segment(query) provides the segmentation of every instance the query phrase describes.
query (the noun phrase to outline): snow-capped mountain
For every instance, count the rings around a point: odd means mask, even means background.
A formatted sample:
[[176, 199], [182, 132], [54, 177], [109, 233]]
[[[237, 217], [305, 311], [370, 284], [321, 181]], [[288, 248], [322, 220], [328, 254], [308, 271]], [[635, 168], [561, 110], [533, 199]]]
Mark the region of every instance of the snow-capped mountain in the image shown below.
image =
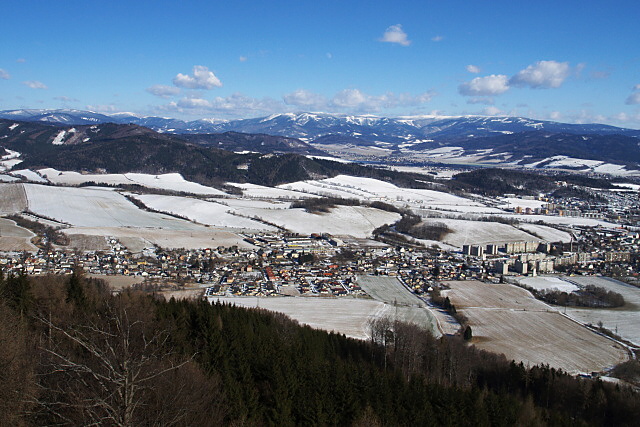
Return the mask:
[[394, 145], [432, 140], [448, 143], [476, 138], [538, 130], [555, 133], [607, 135], [616, 134], [640, 138], [640, 131], [599, 124], [570, 124], [516, 117], [456, 116], [412, 116], [392, 118], [363, 115], [348, 115], [317, 113], [293, 113], [277, 114], [266, 117], [226, 121], [214, 119], [202, 119], [193, 121], [156, 117], [139, 117], [130, 113], [105, 114], [76, 110], [9, 110], [0, 112], [0, 118], [27, 121], [34, 121], [60, 125], [75, 125], [105, 123], [136, 124], [164, 133], [188, 134], [219, 133], [230, 131], [248, 133], [260, 133], [297, 138], [309, 142], [330, 135], [335, 144], [342, 137], [347, 141], [358, 141], [363, 145], [374, 145], [379, 142]]

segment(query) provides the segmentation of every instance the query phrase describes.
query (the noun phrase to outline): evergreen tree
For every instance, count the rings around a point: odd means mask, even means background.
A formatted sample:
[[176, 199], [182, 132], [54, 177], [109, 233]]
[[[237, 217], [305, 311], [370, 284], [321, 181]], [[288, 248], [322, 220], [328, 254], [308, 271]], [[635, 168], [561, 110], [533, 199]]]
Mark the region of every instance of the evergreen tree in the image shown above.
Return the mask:
[[71, 302], [75, 304], [80, 307], [84, 307], [86, 304], [86, 299], [83, 285], [82, 280], [82, 274], [79, 270], [75, 269], [66, 284], [66, 302], [69, 303]]
[[468, 341], [472, 339], [472, 330], [470, 326], [467, 326], [464, 331], [463, 336], [464, 340]]

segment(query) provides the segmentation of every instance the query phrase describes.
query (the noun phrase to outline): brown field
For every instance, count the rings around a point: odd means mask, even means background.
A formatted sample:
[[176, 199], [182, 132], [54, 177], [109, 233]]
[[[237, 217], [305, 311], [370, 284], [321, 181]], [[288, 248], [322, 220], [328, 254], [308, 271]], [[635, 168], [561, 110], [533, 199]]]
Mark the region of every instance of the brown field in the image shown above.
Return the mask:
[[17, 226], [15, 222], [11, 220], [0, 218], [0, 251], [36, 251], [39, 249], [31, 243], [31, 238], [35, 236], [30, 230]]
[[473, 332], [473, 343], [479, 348], [498, 353], [503, 353], [508, 358], [531, 365], [546, 364], [573, 373], [599, 371], [606, 369], [628, 359], [628, 355], [624, 347], [602, 336], [571, 320], [553, 308], [533, 298], [529, 292], [515, 286], [506, 284], [488, 284], [476, 281], [454, 281], [446, 283], [452, 288], [445, 293], [460, 312], [467, 317]]
[[5, 215], [19, 213], [27, 209], [28, 205], [25, 191], [22, 184], [0, 184], [0, 215]]
[[131, 286], [138, 283], [142, 283], [145, 278], [141, 276], [133, 276], [115, 275], [93, 274], [89, 274], [86, 276], [94, 278], [102, 279], [109, 283], [109, 284], [113, 290], [120, 290]]
[[138, 250], [155, 244], [164, 248], [183, 248], [187, 249], [202, 248], [214, 248], [218, 246], [229, 246], [236, 245], [243, 248], [252, 248], [253, 246], [247, 243], [236, 233], [222, 229], [210, 227], [198, 226], [185, 222], [190, 227], [196, 227], [195, 230], [177, 230], [150, 228], [106, 227], [73, 227], [63, 230], [68, 235], [81, 234], [95, 236], [111, 236], [117, 239], [125, 239], [127, 243], [132, 244], [133, 250]]

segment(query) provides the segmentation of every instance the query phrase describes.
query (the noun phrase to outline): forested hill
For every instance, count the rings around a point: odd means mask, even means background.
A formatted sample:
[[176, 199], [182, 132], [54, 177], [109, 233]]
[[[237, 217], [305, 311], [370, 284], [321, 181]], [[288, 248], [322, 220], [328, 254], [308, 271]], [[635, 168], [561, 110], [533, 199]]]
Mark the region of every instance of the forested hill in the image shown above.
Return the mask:
[[578, 174], [560, 173], [545, 175], [539, 173], [516, 170], [493, 168], [481, 168], [469, 172], [465, 172], [454, 175], [452, 180], [446, 184], [453, 190], [471, 192], [491, 196], [499, 196], [509, 193], [524, 195], [536, 195], [540, 193], [550, 193], [559, 189], [558, 183], [565, 185], [604, 189], [616, 188], [609, 179], [593, 178]]
[[11, 277], [0, 280], [0, 364], [0, 425], [84, 425], [89, 424], [132, 425], [408, 425], [635, 425], [640, 417], [640, 396], [633, 391], [596, 381], [576, 379], [548, 367], [526, 368], [466, 345], [460, 338], [445, 337], [438, 340], [414, 326], [388, 321], [375, 322], [371, 330], [374, 342], [364, 342], [301, 326], [282, 315], [251, 309], [189, 301], [164, 301], [145, 294], [126, 291], [114, 297], [103, 281], [75, 276]]
[[[404, 187], [431, 188], [430, 178], [423, 175], [405, 173], [353, 164], [308, 157], [296, 154], [268, 154], [254, 153], [240, 154], [229, 151], [188, 142], [174, 135], [161, 134], [139, 126], [108, 124], [70, 128], [66, 130], [37, 123], [12, 123], [0, 120], [0, 134], [4, 133], [8, 137], [0, 139], [0, 146], [23, 153], [23, 160], [19, 168], [32, 168], [49, 167], [61, 170], [119, 173], [136, 172], [156, 174], [175, 172], [180, 173], [187, 179], [207, 185], [225, 182], [248, 182], [261, 185], [272, 186], [301, 180], [325, 178], [343, 174], [383, 179]], [[258, 141], [267, 135], [258, 136], [241, 135], [241, 139]], [[232, 138], [232, 134], [221, 138]]]

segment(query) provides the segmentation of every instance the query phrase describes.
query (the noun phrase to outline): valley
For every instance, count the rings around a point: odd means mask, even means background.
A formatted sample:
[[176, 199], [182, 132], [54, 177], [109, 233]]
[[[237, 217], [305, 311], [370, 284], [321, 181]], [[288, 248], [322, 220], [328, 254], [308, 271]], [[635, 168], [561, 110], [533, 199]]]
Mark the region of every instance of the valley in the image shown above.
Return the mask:
[[[574, 322], [525, 293], [511, 298], [508, 289], [495, 284], [506, 279], [542, 274], [621, 275], [631, 277], [638, 272], [638, 195], [628, 173], [579, 175], [562, 171], [533, 174], [510, 169], [462, 169], [453, 165], [397, 166], [404, 155], [381, 150], [384, 168], [289, 153], [255, 153], [250, 146], [235, 145], [236, 154], [128, 125], [80, 125], [65, 133], [39, 124], [21, 137], [8, 135], [0, 186], [2, 219], [0, 264], [7, 273], [70, 274], [77, 267], [96, 277], [130, 278], [138, 289], [154, 289], [173, 297], [205, 297], [210, 301], [279, 311], [304, 324], [362, 339], [371, 339], [371, 324], [377, 319], [397, 319], [429, 329], [436, 336], [460, 334], [466, 325], [474, 328], [473, 344], [527, 364], [547, 363], [571, 373], [606, 371], [629, 357], [627, 348], [610, 342], [579, 323], [587, 320], [579, 309], [568, 314]], [[442, 147], [425, 156], [410, 155], [415, 165], [430, 160], [461, 159], [468, 151]], [[462, 321], [432, 303], [432, 289], [442, 289], [465, 317]], [[495, 291], [517, 306], [496, 306], [485, 293]], [[91, 142], [65, 138], [85, 132], [104, 135]], [[267, 136], [241, 137], [225, 134], [226, 141], [259, 141]], [[483, 290], [472, 302], [462, 295], [469, 286]], [[551, 330], [557, 331], [558, 343], [538, 343]], [[481, 164], [491, 153], [485, 148], [480, 157], [469, 158], [469, 164]], [[350, 160], [359, 159], [334, 150], [323, 144], [322, 149]], [[635, 347], [639, 343], [621, 324], [620, 329]], [[632, 307], [627, 315], [636, 320], [640, 313]], [[132, 156], [132, 150], [145, 150], [143, 156]], [[516, 329], [506, 332], [499, 328], [507, 324]], [[403, 145], [399, 150], [414, 149], [416, 144]], [[128, 156], [123, 164], [117, 156]]]

